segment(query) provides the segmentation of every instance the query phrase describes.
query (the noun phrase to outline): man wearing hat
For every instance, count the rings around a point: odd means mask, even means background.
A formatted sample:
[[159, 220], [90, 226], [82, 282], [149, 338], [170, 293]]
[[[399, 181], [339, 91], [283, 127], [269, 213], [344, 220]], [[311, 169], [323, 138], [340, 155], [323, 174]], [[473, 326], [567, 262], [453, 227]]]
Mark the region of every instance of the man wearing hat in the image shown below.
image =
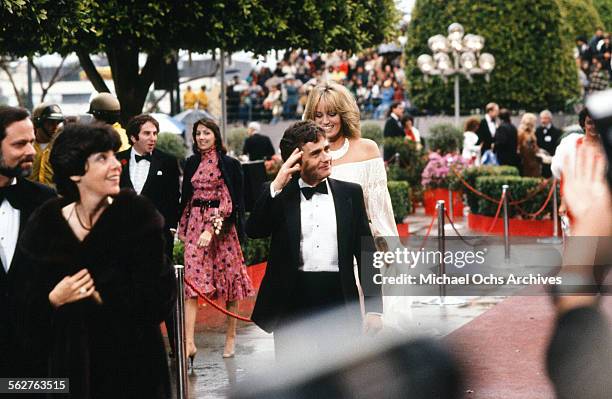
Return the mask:
[[276, 153], [269, 137], [264, 135], [260, 134], [261, 126], [258, 122], [249, 122], [247, 132], [248, 136], [245, 140], [243, 148], [243, 154], [249, 156], [249, 160], [254, 161], [256, 160], [269, 159]]
[[124, 130], [119, 122], [121, 112], [120, 103], [116, 97], [110, 93], [102, 92], [93, 97], [90, 103], [90, 107], [88, 113], [92, 115], [96, 121], [102, 122], [111, 125], [116, 130], [120, 137], [121, 141], [121, 146], [118, 151], [123, 151], [129, 149], [130, 145], [125, 129]]
[[35, 130], [35, 139], [34, 148], [36, 152], [32, 168], [32, 172], [29, 179], [46, 185], [53, 185], [53, 171], [49, 162], [49, 158], [54, 138], [59, 131], [61, 126], [64, 121], [64, 117], [60, 107], [56, 104], [43, 103], [34, 108], [32, 114], [32, 118]]

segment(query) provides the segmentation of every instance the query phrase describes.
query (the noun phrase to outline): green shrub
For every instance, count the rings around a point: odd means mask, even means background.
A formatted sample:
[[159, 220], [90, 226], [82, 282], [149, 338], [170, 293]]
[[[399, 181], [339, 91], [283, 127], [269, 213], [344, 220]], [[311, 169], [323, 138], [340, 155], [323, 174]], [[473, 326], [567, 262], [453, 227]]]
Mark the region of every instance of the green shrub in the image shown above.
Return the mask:
[[[545, 179], [539, 178], [512, 176], [481, 176], [476, 179], [476, 188], [483, 193], [488, 195], [493, 198], [500, 199], [502, 192], [502, 185], [506, 184], [509, 185], [509, 202], [526, 198], [536, 190]], [[550, 189], [550, 182], [546, 187], [533, 196], [528, 200], [519, 205], [523, 212], [531, 214], [537, 212], [545, 202]], [[478, 202], [478, 214], [489, 216], [494, 216], [498, 207], [498, 205], [481, 197]], [[546, 209], [535, 218], [540, 221], [552, 211], [552, 199], [547, 205]], [[515, 217], [522, 214], [516, 206], [509, 205], [509, 217]]]
[[411, 202], [410, 187], [408, 183], [404, 181], [388, 181], [387, 185], [391, 199], [394, 216], [396, 223], [402, 223], [404, 218], [411, 212]]
[[[259, 239], [253, 239], [247, 238], [247, 241], [242, 245], [242, 249], [245, 263], [247, 265], [252, 265], [260, 263], [267, 260], [269, 245], [269, 238]], [[173, 252], [173, 258], [174, 264], [184, 264], [184, 246], [183, 242], [177, 240], [174, 245]]]
[[456, 152], [462, 150], [463, 134], [461, 130], [451, 124], [435, 124], [429, 130], [429, 137], [427, 142], [430, 150], [438, 152], [442, 155]]
[[[477, 167], [471, 167], [464, 170], [461, 175], [464, 180], [471, 186], [475, 188], [477, 178], [483, 176], [519, 176], [519, 172], [517, 168], [512, 166], [479, 166]], [[465, 188], [463, 190], [467, 197], [467, 202], [472, 213], [478, 214], [479, 212], [478, 202], [480, 197], [473, 193], [469, 189]]]
[[[604, 29], [607, 31], [612, 31], [612, 0], [593, 0], [593, 4], [598, 12], [603, 24]], [[591, 32], [591, 34], [586, 37], [589, 39], [593, 32]]]
[[[446, 35], [448, 26], [455, 21], [463, 25], [466, 33], [478, 34], [486, 38], [483, 51], [495, 55], [496, 65], [487, 83], [483, 76], [475, 76], [472, 83], [460, 75], [461, 95], [461, 110], [465, 114], [474, 109], [483, 109], [486, 103], [493, 101], [510, 109], [542, 110], [547, 109], [554, 111], [563, 110], [567, 99], [579, 96], [576, 64], [573, 58], [573, 40], [567, 23], [563, 18], [557, 0], [418, 0], [413, 8], [407, 36], [406, 53], [406, 75], [408, 83], [409, 96], [416, 107], [434, 112], [444, 112], [452, 114], [454, 110], [454, 100], [452, 79], [447, 84], [437, 77], [425, 82], [416, 62], [418, 55], [431, 53], [427, 43], [429, 37], [438, 34]], [[556, 62], [543, 62], [552, 59]]]
[[234, 156], [242, 155], [243, 145], [244, 147], [244, 142], [247, 136], [247, 128], [233, 128], [228, 131], [227, 136], [227, 148], [228, 152], [233, 152]]
[[379, 124], [372, 122], [361, 123], [361, 137], [373, 140], [376, 144], [380, 146], [384, 142], [383, 129]]
[[567, 21], [570, 29], [569, 36], [571, 40], [575, 40], [576, 35], [583, 35], [590, 39], [597, 27], [603, 26], [599, 14], [597, 10], [594, 6], [592, 0], [558, 0], [562, 15], [565, 21]]
[[156, 148], [173, 156], [179, 160], [183, 160], [186, 156], [187, 150], [184, 139], [180, 136], [175, 134], [163, 132], [159, 133]]
[[406, 141], [400, 137], [384, 138], [384, 144], [385, 152], [395, 153], [399, 153], [399, 161], [394, 161], [389, 164], [389, 173], [391, 173], [391, 178], [388, 174], [388, 180], [403, 180], [408, 182], [411, 187], [415, 187], [420, 186], [421, 176], [427, 162], [427, 158], [423, 150], [418, 150], [416, 144], [411, 141]]

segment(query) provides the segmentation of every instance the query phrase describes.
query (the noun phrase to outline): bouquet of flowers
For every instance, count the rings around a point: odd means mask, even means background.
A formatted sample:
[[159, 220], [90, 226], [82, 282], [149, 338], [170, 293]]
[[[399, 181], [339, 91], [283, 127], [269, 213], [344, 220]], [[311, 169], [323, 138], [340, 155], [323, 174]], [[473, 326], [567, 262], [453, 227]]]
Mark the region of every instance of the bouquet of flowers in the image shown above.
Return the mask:
[[428, 157], [428, 162], [423, 171], [421, 177], [421, 185], [429, 189], [440, 188], [447, 188], [455, 191], [459, 186], [456, 176], [451, 170], [451, 166], [459, 173], [468, 166], [467, 162], [461, 155], [450, 153], [445, 155], [441, 155], [436, 152], [431, 152]]

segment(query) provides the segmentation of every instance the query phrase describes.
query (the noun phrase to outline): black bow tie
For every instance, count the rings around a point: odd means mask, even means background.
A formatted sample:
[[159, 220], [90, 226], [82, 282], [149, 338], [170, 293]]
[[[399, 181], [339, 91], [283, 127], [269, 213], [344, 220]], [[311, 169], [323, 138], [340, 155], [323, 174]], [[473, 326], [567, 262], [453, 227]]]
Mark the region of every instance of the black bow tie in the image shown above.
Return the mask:
[[147, 154], [140, 156], [142, 155], [135, 154], [135, 159], [137, 164], [138, 163], [142, 160], [146, 160], [150, 162], [151, 162], [152, 156], [151, 154]]
[[316, 191], [317, 192], [323, 194], [328, 194], [327, 186], [325, 181], [323, 181], [316, 186], [314, 187], [301, 187], [301, 191], [304, 196], [307, 200], [310, 200]]
[[21, 209], [18, 205], [18, 195], [19, 195], [17, 190], [16, 185], [8, 185], [10, 186], [0, 187], [0, 205], [5, 198], [8, 201], [12, 207], [16, 209]]

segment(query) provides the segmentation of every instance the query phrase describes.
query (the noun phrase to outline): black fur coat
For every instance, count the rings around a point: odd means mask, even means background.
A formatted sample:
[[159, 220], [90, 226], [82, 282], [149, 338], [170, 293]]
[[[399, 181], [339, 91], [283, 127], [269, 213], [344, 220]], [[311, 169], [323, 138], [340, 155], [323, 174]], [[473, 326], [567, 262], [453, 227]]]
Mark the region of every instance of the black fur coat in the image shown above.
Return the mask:
[[[170, 398], [169, 374], [159, 324], [171, 311], [176, 292], [172, 270], [164, 260], [163, 219], [148, 200], [127, 189], [121, 192], [104, 212], [86, 238], [81, 242], [76, 237], [60, 212], [67, 200], [61, 199], [49, 201], [35, 212], [27, 226], [21, 241], [21, 249], [26, 257], [27, 273], [22, 273], [24, 294], [17, 324], [22, 327], [21, 336], [31, 351], [48, 354], [49, 377], [70, 377], [70, 398]], [[53, 309], [48, 300], [48, 294], [61, 279], [82, 269], [87, 268], [103, 301], [101, 306], [87, 299]]]

